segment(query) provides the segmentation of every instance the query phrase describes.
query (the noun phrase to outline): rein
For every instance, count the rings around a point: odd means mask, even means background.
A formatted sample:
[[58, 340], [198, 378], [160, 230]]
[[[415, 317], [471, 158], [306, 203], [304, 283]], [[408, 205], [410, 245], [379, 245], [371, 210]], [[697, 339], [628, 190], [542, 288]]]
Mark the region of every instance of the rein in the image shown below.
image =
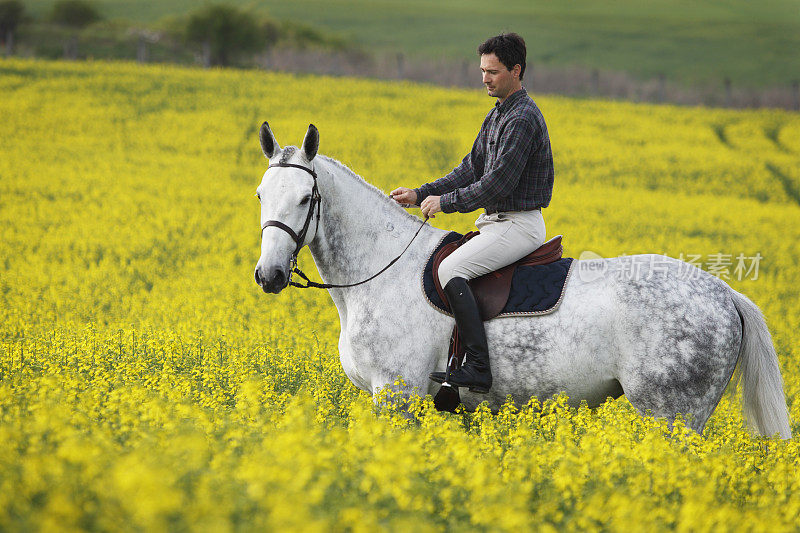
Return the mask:
[[[400, 259], [414, 241], [430, 217], [426, 216], [421, 225], [401, 253], [375, 274], [366, 279], [355, 283], [343, 284], [317, 283], [311, 280], [297, 267], [297, 256], [304, 245], [311, 219], [316, 208], [316, 218], [315, 237], [319, 228], [321, 196], [317, 184], [317, 175], [313, 169], [300, 165], [288, 163], [269, 164], [268, 169], [274, 167], [289, 167], [301, 169], [310, 174], [314, 181], [308, 213], [304, 224], [299, 234], [294, 232], [288, 225], [276, 220], [270, 220], [264, 223], [261, 229], [262, 238], [264, 229], [273, 226], [285, 231], [296, 243], [296, 247], [292, 255], [289, 277], [289, 285], [300, 288], [318, 288], [322, 289], [354, 287], [368, 282], [384, 272]], [[305, 285], [290, 280], [293, 273], [297, 273], [306, 283]]]

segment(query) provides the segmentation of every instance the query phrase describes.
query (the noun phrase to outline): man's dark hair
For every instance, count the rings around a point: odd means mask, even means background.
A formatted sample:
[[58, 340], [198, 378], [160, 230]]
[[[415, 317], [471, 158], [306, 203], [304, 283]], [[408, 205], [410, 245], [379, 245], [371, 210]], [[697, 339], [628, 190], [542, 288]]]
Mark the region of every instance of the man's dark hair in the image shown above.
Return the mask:
[[477, 50], [479, 55], [482, 55], [494, 53], [503, 65], [510, 71], [517, 64], [521, 65], [520, 78], [522, 81], [526, 66], [526, 47], [524, 39], [516, 33], [505, 33], [488, 39], [479, 46]]

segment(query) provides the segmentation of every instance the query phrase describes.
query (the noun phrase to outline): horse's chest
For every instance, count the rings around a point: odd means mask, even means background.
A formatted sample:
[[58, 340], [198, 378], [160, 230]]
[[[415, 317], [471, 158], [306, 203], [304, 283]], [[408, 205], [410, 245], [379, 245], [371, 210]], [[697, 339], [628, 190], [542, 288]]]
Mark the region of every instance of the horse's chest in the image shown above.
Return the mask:
[[342, 332], [340, 340], [340, 357], [343, 368], [350, 379], [360, 388], [368, 391], [377, 378], [381, 378], [388, 374], [396, 374], [402, 371], [413, 353], [418, 350], [411, 349], [408, 337], [408, 331], [415, 331], [402, 326], [403, 321], [396, 311], [392, 317], [373, 310], [365, 310], [361, 312], [353, 312], [348, 315], [348, 320], [342, 324]]
[[365, 379], [358, 370], [358, 366], [348, 345], [347, 347], [344, 343], [340, 343], [339, 350], [340, 362], [345, 373], [352, 383], [359, 388], [366, 391], [371, 392], [369, 381]]
[[342, 324], [342, 330], [339, 344], [340, 360], [343, 370], [354, 385], [365, 391], [372, 392], [372, 382], [377, 370], [376, 360], [382, 352], [381, 347], [377, 346], [378, 332], [373, 329], [365, 328], [363, 324], [352, 320]]

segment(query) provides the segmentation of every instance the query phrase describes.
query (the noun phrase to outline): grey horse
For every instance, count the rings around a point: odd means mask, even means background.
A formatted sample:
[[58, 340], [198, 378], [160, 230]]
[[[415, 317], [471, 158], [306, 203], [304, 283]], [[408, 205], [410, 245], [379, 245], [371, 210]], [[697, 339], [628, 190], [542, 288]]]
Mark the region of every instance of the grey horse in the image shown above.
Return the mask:
[[[736, 379], [743, 379], [743, 407], [749, 423], [761, 435], [792, 438], [777, 356], [763, 315], [753, 302], [720, 279], [680, 260], [653, 254], [576, 261], [559, 307], [554, 313], [533, 317], [502, 317], [485, 322], [494, 383], [488, 395], [462, 392], [464, 406], [471, 410], [484, 400], [496, 411], [509, 395], [520, 405], [537, 396], [541, 401], [563, 390], [573, 406], [584, 400], [592, 407], [623, 393], [637, 410], [672, 421], [680, 412], [690, 427], [700, 434], [739, 364]], [[341, 163], [317, 153], [320, 133], [311, 124], [300, 148], [289, 146], [281, 149], [266, 121], [259, 130], [262, 149], [270, 164], [257, 190], [261, 205], [261, 251], [254, 277], [265, 292], [277, 293], [288, 286], [296, 253], [307, 244], [323, 281], [344, 284], [369, 278], [397, 256], [422, 223]], [[437, 310], [427, 301], [421, 286], [422, 267], [447, 232], [425, 225], [400, 259], [382, 275], [360, 286], [328, 289], [340, 316], [339, 357], [345, 372], [354, 385], [373, 394], [402, 375], [410, 394], [436, 393], [440, 386], [427, 379], [432, 371], [444, 371], [453, 319]]]

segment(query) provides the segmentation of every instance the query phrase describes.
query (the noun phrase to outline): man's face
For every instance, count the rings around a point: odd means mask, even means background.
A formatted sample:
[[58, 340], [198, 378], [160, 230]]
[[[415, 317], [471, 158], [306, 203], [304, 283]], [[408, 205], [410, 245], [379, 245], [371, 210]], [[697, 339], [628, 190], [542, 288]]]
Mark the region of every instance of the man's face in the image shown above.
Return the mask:
[[502, 99], [505, 99], [515, 86], [519, 78], [520, 67], [515, 65], [511, 71], [507, 69], [494, 53], [481, 55], [480, 69], [483, 75], [483, 82], [487, 89], [488, 95]]

